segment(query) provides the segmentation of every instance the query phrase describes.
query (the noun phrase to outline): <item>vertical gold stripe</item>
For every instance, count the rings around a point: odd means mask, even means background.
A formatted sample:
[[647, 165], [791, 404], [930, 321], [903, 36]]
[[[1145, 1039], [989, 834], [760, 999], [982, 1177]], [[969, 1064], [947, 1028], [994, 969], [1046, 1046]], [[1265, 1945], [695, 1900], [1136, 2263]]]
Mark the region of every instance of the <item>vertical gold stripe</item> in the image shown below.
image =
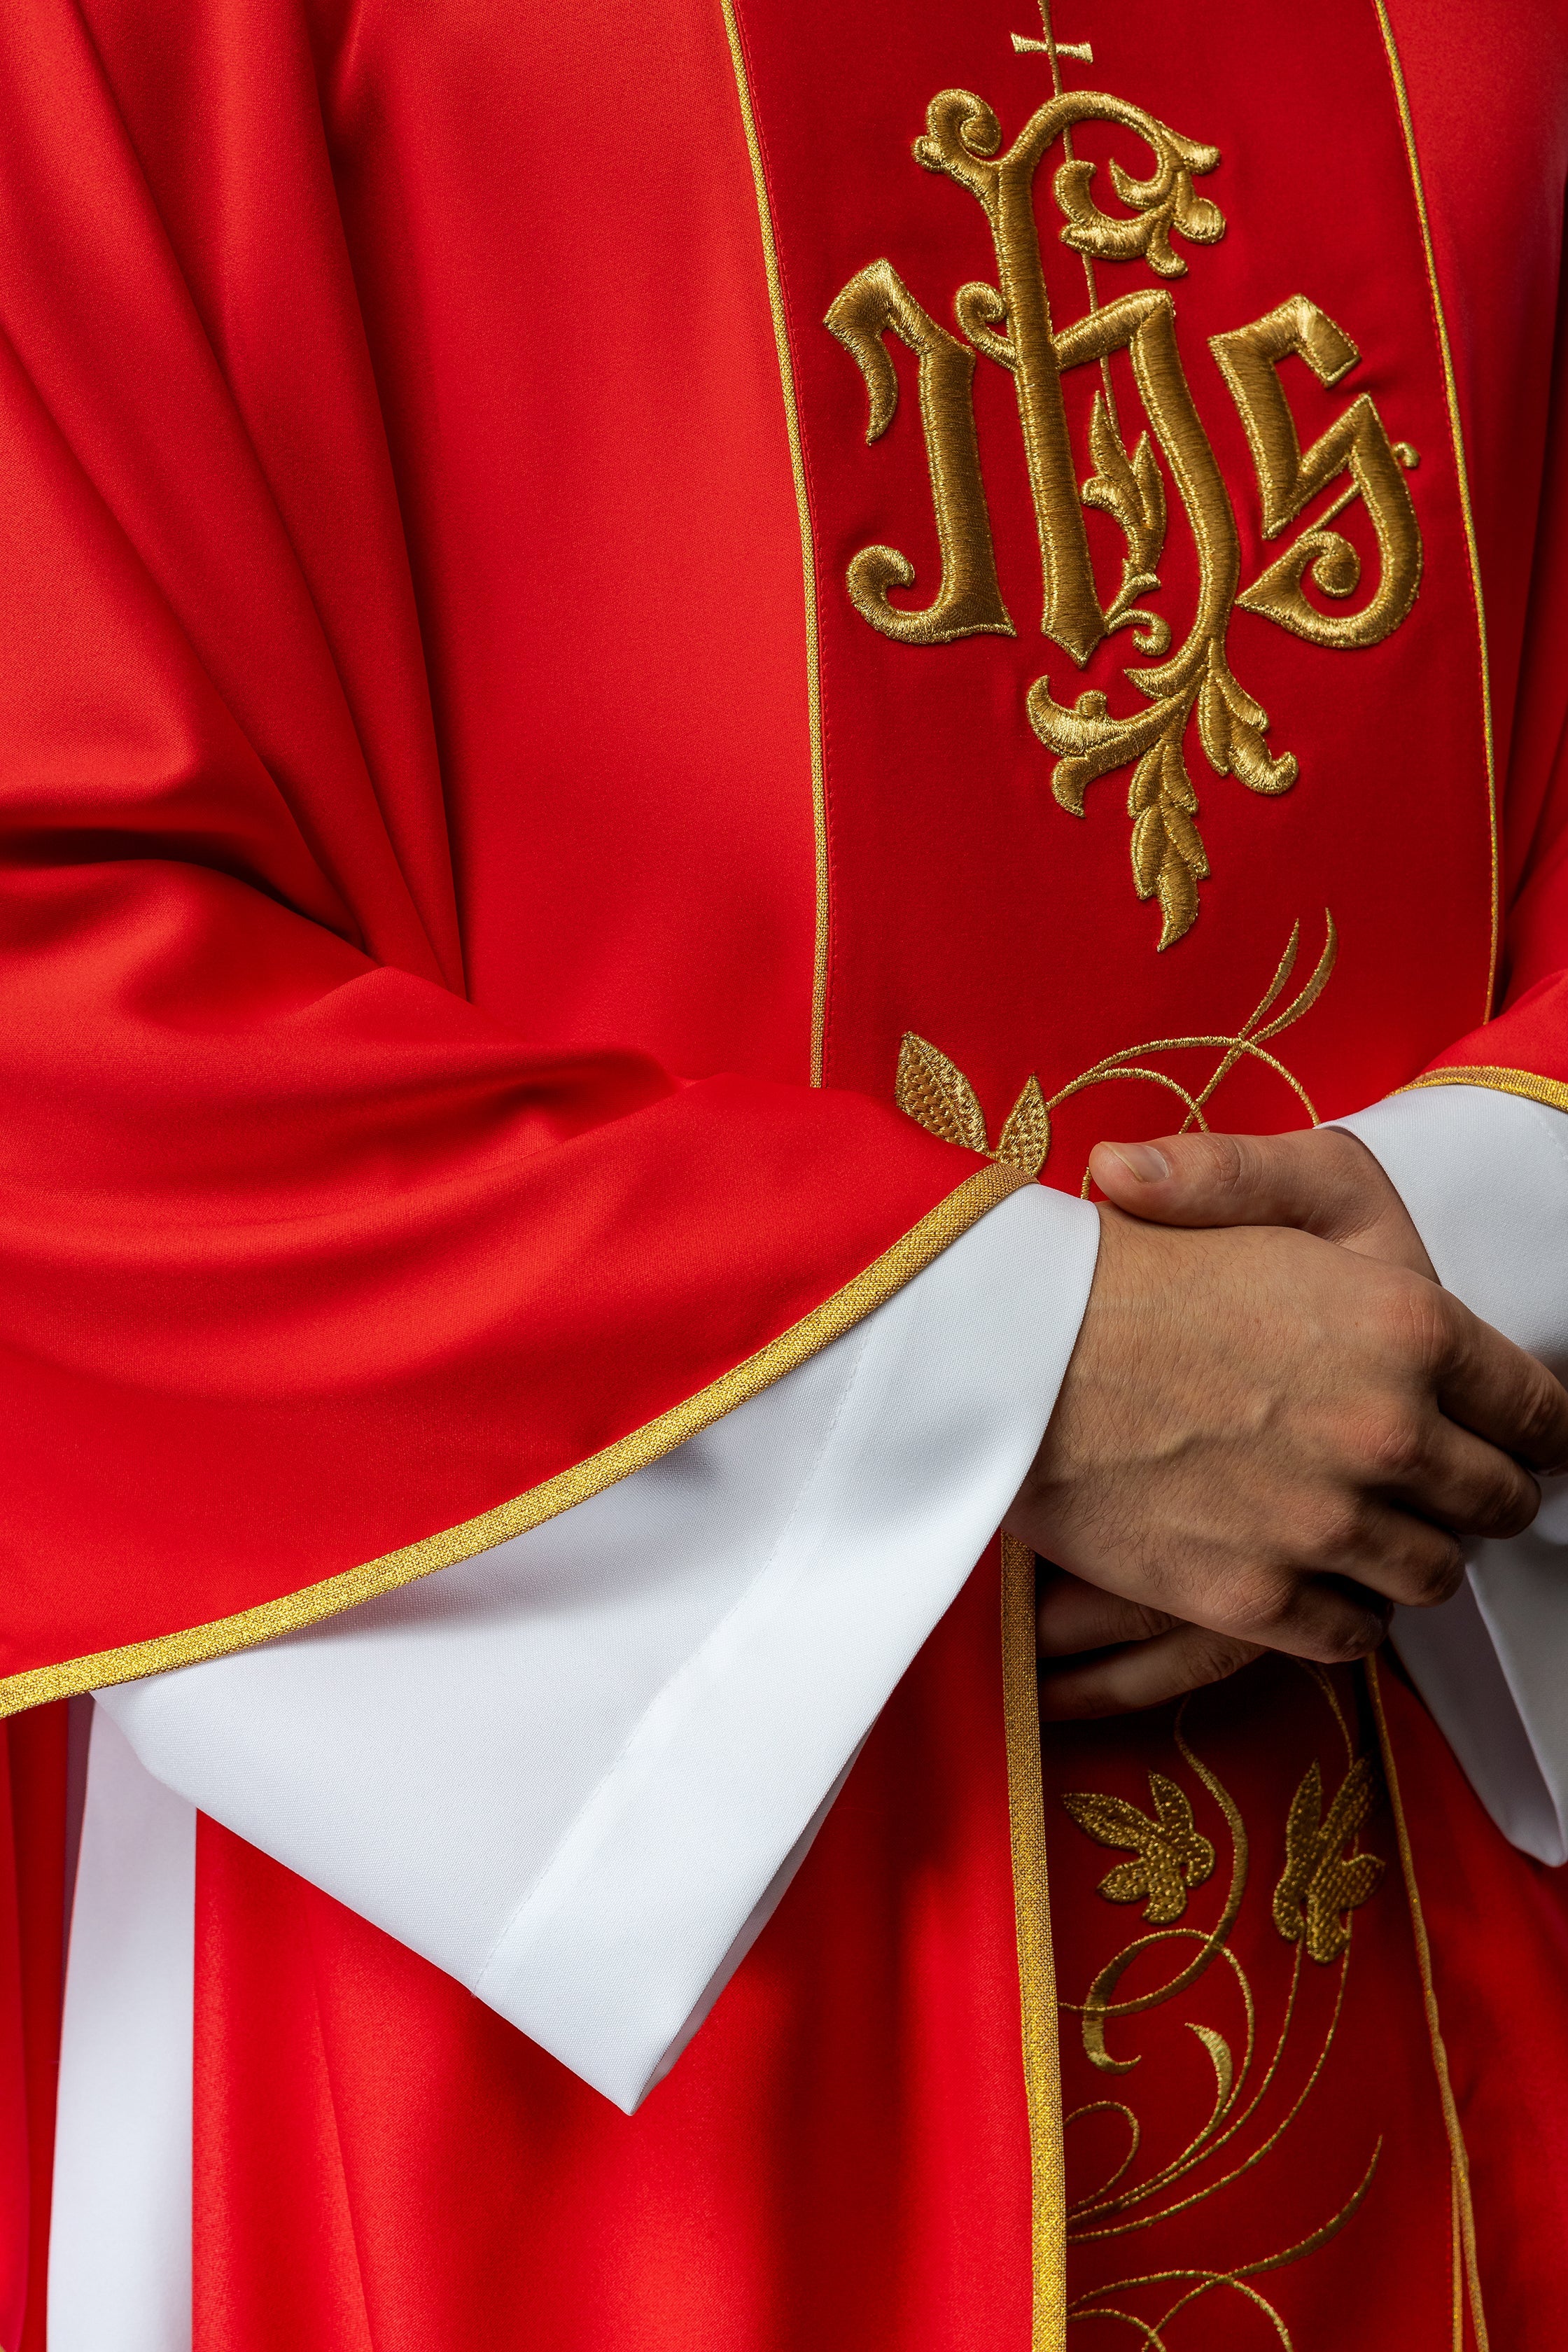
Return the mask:
[[1499, 956], [1500, 922], [1500, 864], [1489, 664], [1483, 588], [1456, 376], [1436, 266], [1430, 225], [1405, 82], [1385, 0], [1373, 0], [1396, 97], [1421, 232], [1428, 282], [1439, 347], [1471, 579], [1479, 639], [1491, 863], [1491, 921], [1488, 982], [1482, 1020], [1491, 1016]]
[[754, 117], [742, 43], [733, 0], [721, 0], [753, 179], [792, 465], [801, 542], [806, 644], [806, 686], [812, 777], [816, 873], [816, 928], [810, 1059], [811, 1084], [822, 1085], [826, 1003], [829, 922], [829, 896], [826, 787], [822, 732], [816, 561], [802, 439], [782, 279], [761, 145]]
[[1033, 2352], [1062, 2352], [1066, 2336], [1066, 2197], [1058, 2028], [1058, 2000], [1050, 1924], [1035, 1638], [1035, 1557], [1025, 1544], [1005, 1535], [1002, 1540], [1003, 1581], [1002, 1602], [1004, 1699], [1025, 2084], [1031, 2150], [1032, 2200]]
[[1435, 2068], [1449, 2147], [1453, 2196], [1458, 2221], [1458, 2234], [1477, 2352], [1488, 2352], [1488, 2335], [1480, 2291], [1468, 2158], [1462, 2126], [1453, 2095], [1445, 2042], [1442, 2035], [1430, 1951], [1393, 1748], [1384, 1710], [1376, 1659], [1366, 1659], [1367, 1683], [1376, 1720], [1384, 1769], [1391, 1802], [1411, 1919]]

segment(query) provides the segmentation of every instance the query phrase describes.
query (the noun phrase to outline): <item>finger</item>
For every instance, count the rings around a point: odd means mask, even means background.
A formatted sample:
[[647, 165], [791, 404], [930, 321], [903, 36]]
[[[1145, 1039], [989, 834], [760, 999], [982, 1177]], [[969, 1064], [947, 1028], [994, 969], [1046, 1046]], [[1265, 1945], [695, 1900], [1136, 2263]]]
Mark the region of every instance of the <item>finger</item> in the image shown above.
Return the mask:
[[1541, 1362], [1479, 1319], [1449, 1295], [1419, 1286], [1408, 1305], [1425, 1318], [1438, 1402], [1450, 1419], [1543, 1475], [1568, 1468], [1568, 1392]]
[[1263, 1654], [1260, 1645], [1192, 1625], [1176, 1625], [1163, 1634], [1042, 1671], [1039, 1681], [1041, 1716], [1047, 1720], [1062, 1721], [1125, 1713], [1151, 1707], [1226, 1677]]
[[1448, 1528], [1363, 1496], [1329, 1508], [1319, 1530], [1304, 1529], [1309, 1548], [1304, 1562], [1309, 1571], [1299, 1593], [1288, 1591], [1279, 1613], [1272, 1646], [1295, 1647], [1289, 1634], [1298, 1625], [1315, 1636], [1330, 1623], [1321, 1605], [1324, 1595], [1333, 1596], [1336, 1618], [1340, 1603], [1386, 1613], [1386, 1603], [1427, 1608], [1450, 1599], [1464, 1579], [1465, 1564], [1463, 1548]]
[[1387, 1478], [1379, 1478], [1375, 1456], [1371, 1465], [1374, 1481], [1425, 1518], [1457, 1535], [1504, 1539], [1518, 1535], [1531, 1524], [1540, 1507], [1541, 1489], [1534, 1477], [1510, 1455], [1439, 1414], [1422, 1434], [1407, 1469], [1395, 1461]]
[[1043, 1658], [1068, 1657], [1121, 1643], [1142, 1641], [1170, 1630], [1178, 1621], [1163, 1612], [1123, 1598], [1060, 1570], [1052, 1569], [1042, 1578], [1037, 1609], [1037, 1652]]
[[[1415, 1591], [1423, 1588], [1417, 1575], [1403, 1575], [1384, 1558], [1367, 1557], [1359, 1538], [1347, 1535], [1338, 1546], [1319, 1539], [1303, 1563], [1236, 1574], [1212, 1593], [1188, 1607], [1189, 1619], [1219, 1633], [1322, 1664], [1349, 1663], [1375, 1650], [1385, 1635], [1394, 1598], [1371, 1581], [1374, 1573]], [[1446, 1546], [1462, 1573], [1462, 1559], [1452, 1538], [1411, 1518], [1409, 1528], [1437, 1546]]]
[[1375, 1253], [1436, 1280], [1430, 1261], [1403, 1203], [1376, 1160], [1358, 1139], [1338, 1129], [1321, 1129], [1277, 1136], [1253, 1136], [1203, 1132], [1162, 1137], [1147, 1143], [1100, 1142], [1090, 1155], [1089, 1172], [1112, 1203], [1147, 1221], [1190, 1226], [1269, 1224], [1291, 1226], [1342, 1244], [1375, 1234]]

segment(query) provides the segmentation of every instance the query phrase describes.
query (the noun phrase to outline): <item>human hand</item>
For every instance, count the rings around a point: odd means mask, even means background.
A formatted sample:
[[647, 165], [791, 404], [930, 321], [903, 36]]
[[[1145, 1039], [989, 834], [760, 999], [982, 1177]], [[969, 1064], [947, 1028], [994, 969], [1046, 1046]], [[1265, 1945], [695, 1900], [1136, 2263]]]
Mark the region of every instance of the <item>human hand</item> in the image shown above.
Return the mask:
[[[1568, 1461], [1568, 1397], [1546, 1371], [1413, 1268], [1426, 1255], [1376, 1161], [1349, 1137], [1327, 1138], [1310, 1158], [1258, 1153], [1225, 1191], [1246, 1213], [1313, 1215], [1344, 1238], [1253, 1223], [1208, 1231], [1158, 1226], [1103, 1207], [1101, 1257], [1082, 1332], [1051, 1425], [1005, 1526], [1069, 1573], [1047, 1580], [1041, 1597], [1040, 1647], [1072, 1663], [1046, 1670], [1041, 1698], [1047, 1714], [1093, 1714], [1148, 1705], [1231, 1670], [1267, 1645], [1328, 1661], [1360, 1655], [1380, 1640], [1393, 1600], [1426, 1606], [1449, 1596], [1464, 1570], [1458, 1534], [1516, 1534], [1533, 1516], [1539, 1495], [1530, 1473]], [[1199, 1202], [1203, 1163], [1184, 1173], [1171, 1152], [1166, 1201]], [[1405, 1265], [1380, 1263], [1373, 1246], [1405, 1256]], [[1357, 1181], [1362, 1160], [1377, 1181]]]
[[1100, 1189], [1118, 1208], [1149, 1222], [1192, 1227], [1264, 1224], [1296, 1228], [1362, 1255], [1437, 1279], [1415, 1223], [1377, 1159], [1358, 1139], [1340, 1129], [1321, 1127], [1271, 1136], [1189, 1133], [1133, 1144], [1101, 1142], [1089, 1156], [1089, 1172]]

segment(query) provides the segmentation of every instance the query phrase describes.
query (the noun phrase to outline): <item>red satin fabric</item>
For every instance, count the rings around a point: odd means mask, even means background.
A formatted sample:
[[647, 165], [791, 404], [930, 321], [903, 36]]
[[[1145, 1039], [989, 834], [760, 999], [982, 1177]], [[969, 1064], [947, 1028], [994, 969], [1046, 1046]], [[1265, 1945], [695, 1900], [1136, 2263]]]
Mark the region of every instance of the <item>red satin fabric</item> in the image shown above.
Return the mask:
[[[439, 1530], [541, 1481], [696, 1391], [851, 1278], [971, 1172], [974, 1163], [871, 1102], [806, 1087], [815, 889], [798, 621], [773, 625], [799, 553], [776, 529], [761, 566], [743, 540], [779, 505], [743, 495], [766, 447], [788, 486], [752, 213], [718, 226], [700, 261], [710, 299], [751, 310], [752, 332], [721, 342], [710, 401], [743, 425], [707, 453], [701, 415], [673, 435], [665, 401], [626, 405], [616, 469], [680, 491], [720, 550], [695, 584], [663, 568], [647, 615], [624, 577], [673, 539], [651, 511], [594, 521], [578, 497], [582, 443], [542, 463], [518, 382], [571, 333], [557, 287], [533, 282], [531, 319], [468, 276], [460, 212], [426, 260], [447, 290], [419, 320], [419, 236], [366, 184], [379, 251], [355, 251], [353, 142], [410, 162], [353, 82], [347, 33], [271, 5], [153, 9], [29, 0], [0, 24], [0, 425], [5, 478], [0, 699], [4, 1331], [0, 1379], [13, 1435], [0, 1673], [198, 1624]], [[376, 275], [395, 268], [401, 362], [438, 412], [397, 439], [399, 373], [372, 367]], [[602, 643], [577, 628], [584, 583], [554, 575], [548, 541], [568, 527], [623, 573], [621, 598], [599, 596]], [[463, 920], [458, 895], [474, 799], [505, 814]], [[542, 681], [591, 723], [564, 753], [537, 717]], [[484, 310], [443, 345], [439, 309], [466, 289], [510, 322], [503, 350]], [[662, 973], [658, 1017], [635, 1018], [624, 978], [633, 943], [638, 973]], [[421, 507], [465, 525], [459, 549], [423, 546]], [[448, 420], [435, 338], [469, 406]], [[540, 240], [505, 231], [515, 269], [531, 268]], [[537, 209], [526, 184], [510, 194], [513, 223]], [[489, 976], [521, 943], [510, 986]]]
[[[1036, 630], [1038, 557], [1005, 372], [986, 362], [976, 386], [979, 437], [1016, 638], [908, 648], [875, 635], [843, 590], [849, 558], [882, 540], [936, 562], [912, 376], [889, 435], [868, 449], [864, 388], [822, 313], [851, 273], [888, 254], [934, 315], [990, 269], [973, 200], [910, 157], [929, 98], [956, 82], [990, 94], [1011, 133], [1049, 86], [996, 5], [741, 12], [774, 219], [817, 568], [831, 898], [826, 1092], [805, 1084], [815, 933], [798, 535], [755, 211], [722, 22], [708, 6], [523, 11], [485, 1], [28, 0], [0, 21], [9, 1669], [199, 1621], [450, 1524], [533, 1482], [675, 1402], [816, 1304], [975, 1164], [891, 1108], [900, 1038], [919, 1031], [964, 1070], [993, 1137], [1031, 1073], [1050, 1091], [1124, 1047], [1235, 1030], [1293, 928], [1310, 966], [1331, 907], [1339, 965], [1278, 1049], [1324, 1114], [1352, 1108], [1446, 1056], [1566, 1079], [1563, 572], [1568, 479], [1545, 472], [1568, 122], [1561, 40], [1545, 5], [1468, 13], [1400, 0], [1398, 20], [1468, 437], [1490, 620], [1505, 853], [1508, 1009], [1479, 1034], [1492, 925], [1480, 688], [1458, 483], [1406, 156], [1374, 15], [1365, 0], [1058, 24], [1097, 80], [1221, 148], [1226, 230], [1175, 289], [1181, 348], [1237, 509], [1245, 579], [1264, 555], [1246, 444], [1205, 341], [1309, 292], [1363, 358], [1346, 385], [1289, 380], [1304, 439], [1363, 388], [1421, 453], [1411, 489], [1426, 555], [1421, 594], [1381, 645], [1353, 654], [1308, 646], [1238, 613], [1230, 651], [1301, 775], [1275, 802], [1195, 766], [1213, 871], [1192, 934], [1160, 956], [1135, 900], [1121, 785], [1103, 782], [1075, 823], [1021, 714], [1027, 681], [1116, 687], [1121, 639], [1079, 677]], [[204, 1828], [200, 1882], [197, 2241], [199, 2352], [307, 2343], [623, 2352], [1022, 2347], [1028, 2339], [1028, 2199], [994, 1585], [984, 1570], [945, 1622], [879, 1727], [778, 1919], [670, 2080], [628, 2124], [431, 1970], [219, 1832]], [[1510, 2119], [1550, 2107], [1565, 2076], [1549, 2024], [1539, 2090], [1496, 2064], [1514, 1986], [1548, 2000], [1563, 1952], [1556, 1896], [1503, 1846], [1409, 1700], [1391, 1693], [1418, 1862], [1436, 1875], [1439, 1990], [1470, 2130], [1495, 2340], [1544, 2349], [1553, 2305], [1551, 2211], [1568, 2209], [1559, 2138]], [[1280, 2210], [1315, 2213], [1321, 2174], [1352, 2119], [1399, 2117], [1378, 2194], [1376, 2329], [1345, 2310], [1345, 2272], [1296, 2267], [1298, 2343], [1447, 2345], [1446, 2158], [1403, 1915], [1388, 1887], [1359, 1915], [1354, 2101], [1342, 2085], [1301, 2131]], [[1145, 1081], [1096, 1087], [1061, 1106], [1047, 1180], [1074, 1185], [1096, 1135], [1168, 1126], [1170, 1097]], [[1237, 1778], [1259, 1805], [1289, 1792], [1278, 1712], [1237, 1686]], [[1279, 1126], [1300, 1104], [1258, 1065], [1234, 1070], [1212, 1115]], [[1095, 1760], [1143, 1803], [1157, 1726], [1106, 1758], [1053, 1737], [1053, 1787]], [[1065, 1986], [1099, 1947], [1107, 1907], [1092, 1893], [1058, 1915]], [[1195, 568], [1176, 517], [1166, 597], [1180, 625]], [[1083, 302], [1081, 273], [1047, 237], [1060, 315]]]

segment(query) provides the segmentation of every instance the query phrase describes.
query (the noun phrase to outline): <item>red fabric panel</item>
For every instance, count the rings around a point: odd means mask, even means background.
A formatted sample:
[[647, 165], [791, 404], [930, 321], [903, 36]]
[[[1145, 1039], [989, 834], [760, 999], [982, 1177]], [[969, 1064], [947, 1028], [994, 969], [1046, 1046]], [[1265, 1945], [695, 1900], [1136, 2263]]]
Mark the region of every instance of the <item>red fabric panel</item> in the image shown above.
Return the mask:
[[63, 1972], [67, 1710], [62, 1704], [0, 1727], [0, 2342], [7, 2352], [44, 2352], [48, 2239]]
[[[91, 38], [69, 0], [26, 0], [0, 21], [0, 1393], [18, 1445], [5, 1537], [4, 1673], [193, 1624], [255, 1602], [466, 1518], [567, 1466], [715, 1379], [858, 1273], [974, 1165], [887, 1108], [744, 1074], [685, 1085], [643, 1048], [651, 1032], [696, 1052], [713, 1043], [650, 1023], [568, 1038], [524, 987], [496, 1012], [457, 992], [461, 977], [447, 820], [395, 487], [330, 168], [314, 58], [289, 9], [120, 11], [105, 0]], [[764, 1072], [787, 1063], [774, 1015], [794, 1024], [804, 1067], [811, 783], [796, 729], [775, 763], [763, 824], [774, 826], [786, 768], [798, 797], [767, 891], [773, 920], [754, 937], [744, 890], [725, 961], [743, 959], [770, 1008], [752, 1055], [743, 1020], [723, 1041]], [[570, 856], [574, 895], [547, 891], [525, 910], [539, 965], [576, 951], [604, 857], [591, 836]], [[496, 781], [544, 838], [554, 804], [531, 745], [503, 727], [506, 772]], [[635, 888], [652, 906], [681, 880], [682, 825], [644, 841]], [[629, 745], [600, 739], [591, 789], [635, 809], [646, 788]], [[711, 832], [716, 781], [743, 798], [731, 738], [709, 743], [694, 824]], [[708, 99], [736, 143], [734, 94], [721, 38], [710, 42]], [[721, 698], [737, 681], [686, 674], [679, 690]], [[514, 657], [537, 580], [514, 583]]]
[[1383, 1688], [1404, 1788], [1453, 2087], [1470, 2160], [1479, 2255], [1491, 2344], [1512, 2352], [1559, 2352], [1563, 2338], [1562, 2284], [1568, 2272], [1568, 1873], [1537, 1864], [1501, 1840], [1420, 1702], [1385, 1665]]
[[976, 2352], [1028, 2340], [1028, 2185], [1002, 1731], [995, 1556], [972, 1580], [891, 1703], [773, 1923], [676, 2070], [630, 2121], [407, 1950], [205, 1820], [198, 1848], [196, 2352], [293, 2352], [300, 2343], [376, 2352], [619, 2352], [679, 2345], [684, 2352]]

